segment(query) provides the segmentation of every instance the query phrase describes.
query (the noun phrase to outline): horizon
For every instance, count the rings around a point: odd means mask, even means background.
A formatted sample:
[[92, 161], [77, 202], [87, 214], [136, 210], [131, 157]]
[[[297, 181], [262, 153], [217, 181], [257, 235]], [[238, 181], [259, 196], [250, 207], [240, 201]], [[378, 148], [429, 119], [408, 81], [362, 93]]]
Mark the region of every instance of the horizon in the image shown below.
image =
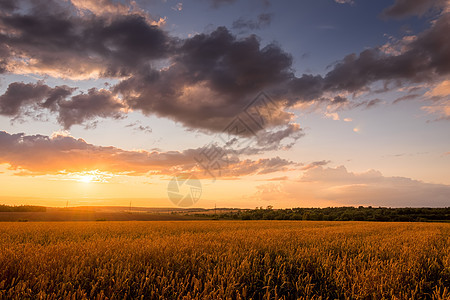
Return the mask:
[[271, 206], [275, 209], [319, 207], [382, 207], [403, 208], [450, 207], [450, 5], [448, 1], [417, 1], [387, 0], [379, 1], [339, 0], [302, 1], [233, 0], [157, 1], [100, 0], [20, 0], [0, 2], [0, 180], [0, 203], [7, 205], [41, 205], [47, 207], [113, 206], [178, 209], [211, 209], [215, 207], [245, 209]]

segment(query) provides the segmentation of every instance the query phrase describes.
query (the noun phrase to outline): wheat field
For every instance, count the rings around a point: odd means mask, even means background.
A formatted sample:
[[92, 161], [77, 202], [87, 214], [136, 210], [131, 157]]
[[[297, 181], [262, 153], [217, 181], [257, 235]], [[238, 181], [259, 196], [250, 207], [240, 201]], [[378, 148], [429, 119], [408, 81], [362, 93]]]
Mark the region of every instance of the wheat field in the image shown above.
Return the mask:
[[286, 221], [157, 221], [153, 222], [84, 222], [0, 223], [0, 299], [450, 299], [450, 224], [428, 223], [306, 222]]

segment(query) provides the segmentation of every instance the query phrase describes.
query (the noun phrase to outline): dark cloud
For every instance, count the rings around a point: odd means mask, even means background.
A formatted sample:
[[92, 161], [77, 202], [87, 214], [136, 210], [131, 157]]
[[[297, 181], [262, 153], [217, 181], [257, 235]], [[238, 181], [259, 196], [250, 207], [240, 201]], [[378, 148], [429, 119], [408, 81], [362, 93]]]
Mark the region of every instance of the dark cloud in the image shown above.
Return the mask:
[[449, 5], [447, 0], [395, 0], [395, 3], [391, 6], [387, 8], [382, 12], [382, 16], [386, 17], [395, 18], [402, 18], [410, 16], [422, 16], [432, 9], [438, 10], [444, 8]]
[[133, 122], [126, 125], [125, 127], [127, 127], [131, 128], [136, 131], [140, 131], [146, 133], [152, 133], [152, 128], [150, 126], [146, 126], [141, 124], [140, 121], [135, 121], [137, 122]]
[[[287, 81], [292, 75], [290, 68], [292, 63], [292, 58], [274, 43], [261, 48], [258, 37], [252, 36], [239, 40], [224, 27], [220, 27], [209, 34], [200, 34], [183, 41], [176, 55], [173, 56], [171, 66], [157, 73], [137, 74], [115, 86], [114, 91], [120, 94], [132, 109], [139, 109], [145, 113], [168, 117], [191, 128], [206, 129], [213, 131], [221, 131], [244, 109], [245, 105], [260, 91]], [[273, 116], [278, 115], [280, 119], [274, 120], [273, 124], [286, 122], [288, 114], [278, 111], [273, 111]]]
[[59, 86], [52, 88], [39, 82], [35, 84], [31, 83], [16, 82], [10, 84], [4, 94], [0, 96], [0, 115], [15, 116], [15, 117], [27, 112], [27, 108], [33, 108], [34, 114], [38, 114], [40, 109], [48, 109], [58, 113], [58, 121], [65, 129], [69, 129], [72, 125], [85, 123], [87, 121], [95, 119], [98, 117], [120, 117], [122, 112], [126, 107], [120, 100], [113, 95], [110, 91], [91, 88], [86, 94], [82, 93], [74, 96], [71, 96], [75, 89], [67, 86]]
[[353, 93], [370, 90], [370, 85], [378, 81], [389, 82], [407, 82], [411, 83], [432, 82], [450, 73], [450, 40], [447, 36], [450, 29], [450, 15], [446, 14], [439, 17], [428, 30], [424, 31], [411, 41], [405, 43], [403, 51], [395, 55], [386, 53], [380, 47], [368, 49], [358, 54], [350, 54], [333, 66], [331, 70], [325, 76], [305, 74], [288, 82], [287, 87], [289, 94], [289, 103], [294, 104], [300, 101], [308, 101], [322, 99], [325, 92], [348, 92]]
[[[74, 91], [66, 87], [55, 90], [42, 84], [29, 87], [18, 84], [1, 96], [1, 113], [13, 117], [28, 106], [37, 104], [58, 114], [58, 120], [65, 128], [101, 117], [118, 117], [129, 109], [172, 119], [189, 128], [219, 133], [242, 112], [246, 105], [261, 91], [268, 91], [277, 105], [270, 110], [270, 117], [258, 131], [262, 131], [265, 140], [273, 141], [287, 133], [298, 135], [300, 131], [291, 123], [292, 115], [285, 109], [300, 102], [319, 101], [343, 106], [349, 100], [335, 93], [358, 93], [369, 90], [373, 82], [430, 82], [450, 74], [449, 14], [440, 16], [429, 28], [413, 39], [405, 40], [399, 53], [391, 54], [382, 47], [370, 48], [358, 54], [351, 54], [335, 64], [325, 76], [306, 74], [296, 77], [292, 68], [292, 57], [274, 42], [262, 47], [258, 37], [254, 35], [239, 39], [223, 26], [209, 33], [198, 34], [184, 40], [173, 37], [156, 25], [149, 16], [122, 4], [105, 0], [99, 4], [94, 1], [57, 2], [33, 0], [18, 3], [22, 5], [20, 9], [10, 5], [10, 11], [0, 11], [0, 69], [11, 72], [42, 73], [56, 76], [82, 78], [91, 76], [120, 77], [121, 81], [109, 90], [90, 89], [86, 94], [68, 96]], [[270, 20], [270, 15], [261, 15], [256, 23], [267, 24]], [[151, 66], [164, 61], [165, 68], [157, 69]], [[12, 97], [16, 88], [23, 89], [22, 94]], [[212, 1], [218, 5], [229, 1]]]
[[410, 94], [406, 95], [399, 97], [398, 98], [394, 100], [393, 104], [395, 104], [402, 101], [411, 100], [416, 98], [420, 96], [419, 94]]
[[121, 117], [121, 110], [125, 108], [125, 105], [113, 95], [110, 91], [104, 90], [98, 90], [92, 87], [87, 94], [81, 94], [74, 96], [69, 100], [60, 101], [58, 104], [59, 108], [59, 115], [58, 119], [65, 129], [69, 129], [72, 125], [85, 123], [85, 121], [94, 119], [97, 117], [101, 117], [105, 118], [110, 117], [117, 118]]
[[[0, 41], [13, 51], [8, 52], [0, 51], [7, 69], [13, 72], [23, 72], [27, 71], [38, 72], [45, 71], [67, 77], [88, 77], [96, 73], [111, 77], [128, 75], [138, 68], [148, 64], [153, 60], [166, 57], [170, 52], [170, 40], [164, 31], [154, 25], [144, 16], [139, 14], [111, 15], [107, 16], [91, 14], [78, 14], [73, 12], [75, 8], [66, 3], [53, 1], [33, 1], [28, 4], [34, 5], [28, 12], [18, 8], [11, 13], [0, 12], [0, 25], [3, 29], [0, 35]], [[32, 62], [18, 64], [14, 59], [18, 57], [32, 59]]]
[[248, 20], [241, 18], [238, 19], [233, 22], [232, 27], [233, 29], [238, 30], [239, 33], [244, 33], [250, 30], [257, 30], [261, 29], [270, 25], [272, 20], [273, 15], [268, 13], [259, 14], [256, 20]]
[[42, 100], [49, 92], [50, 88], [47, 86], [39, 83], [37, 84], [11, 83], [8, 87], [6, 91], [0, 98], [0, 113], [3, 115], [13, 116], [18, 114], [22, 106], [24, 106], [29, 103], [35, 103]]
[[450, 39], [448, 39], [448, 33], [450, 29], [450, 15], [446, 14], [437, 19], [431, 28], [421, 33], [413, 40], [405, 45], [405, 50], [396, 55], [387, 54], [379, 48], [373, 48], [365, 50], [358, 55], [354, 54], [347, 55], [343, 60], [334, 65], [332, 70], [327, 73], [324, 77], [320, 76], [304, 75], [291, 81], [289, 85], [294, 101], [318, 99], [326, 92], [356, 92], [367, 91], [372, 83], [379, 81], [403, 81], [412, 83], [429, 82], [450, 74]]
[[369, 100], [366, 105], [366, 108], [371, 108], [375, 106], [376, 106], [382, 102], [382, 100], [377, 98], [375, 99]]
[[17, 5], [15, 0], [4, 0], [0, 1], [0, 9], [3, 11], [8, 11], [8, 12], [13, 10], [17, 8]]
[[21, 109], [29, 105], [34, 105], [40, 103], [46, 107], [52, 107], [54, 103], [66, 97], [72, 93], [74, 89], [67, 86], [59, 86], [52, 88], [39, 82], [35, 84], [31, 83], [26, 84], [22, 82], [16, 82], [10, 84], [4, 94], [0, 96], [0, 114], [10, 116], [16, 116], [21, 113]]
[[331, 103], [334, 104], [340, 104], [348, 102], [348, 99], [344, 97], [340, 96], [335, 96], [337, 97], [334, 97]]
[[259, 40], [256, 36], [252, 36], [239, 40], [234, 36], [224, 27], [219, 27], [209, 35], [201, 34], [185, 41], [181, 49], [182, 54], [176, 57], [175, 62], [194, 75], [191, 78], [191, 82], [196, 83], [208, 80], [208, 86], [219, 92], [241, 95], [248, 92], [254, 93], [272, 84], [277, 84], [283, 82], [291, 76], [290, 68], [292, 63], [292, 57], [275, 44], [269, 44], [261, 49]]
[[287, 85], [289, 91], [291, 95], [290, 100], [290, 104], [295, 104], [295, 102], [301, 101], [305, 102], [314, 100], [318, 99], [323, 96], [324, 90], [324, 81], [322, 76], [318, 75], [303, 74], [300, 78], [293, 78]]

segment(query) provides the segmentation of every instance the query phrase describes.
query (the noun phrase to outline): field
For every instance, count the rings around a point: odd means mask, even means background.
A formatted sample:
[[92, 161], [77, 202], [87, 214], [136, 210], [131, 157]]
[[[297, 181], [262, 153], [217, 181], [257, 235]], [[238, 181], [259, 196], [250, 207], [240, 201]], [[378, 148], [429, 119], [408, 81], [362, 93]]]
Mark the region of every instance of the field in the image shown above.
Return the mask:
[[432, 223], [396, 223], [273, 221], [165, 221], [129, 222], [56, 222], [0, 223], [0, 299], [135, 299], [373, 299], [450, 299], [450, 224]]

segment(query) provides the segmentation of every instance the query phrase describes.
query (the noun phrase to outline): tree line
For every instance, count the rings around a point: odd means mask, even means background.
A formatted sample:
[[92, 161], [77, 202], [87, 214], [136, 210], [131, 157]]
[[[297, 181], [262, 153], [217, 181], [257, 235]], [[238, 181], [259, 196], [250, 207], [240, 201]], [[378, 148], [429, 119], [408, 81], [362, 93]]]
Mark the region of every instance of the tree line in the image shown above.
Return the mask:
[[0, 205], [0, 212], [46, 212], [46, 207], [41, 206], [25, 205], [16, 206], [4, 205]]
[[364, 206], [354, 207], [338, 207], [316, 208], [273, 209], [270, 205], [266, 208], [258, 208], [250, 210], [244, 210], [233, 212], [222, 213], [215, 216], [215, 218], [222, 219], [251, 220], [294, 220], [337, 221], [374, 221], [397, 222], [443, 221], [450, 221], [450, 207], [444, 208], [393, 208]]

